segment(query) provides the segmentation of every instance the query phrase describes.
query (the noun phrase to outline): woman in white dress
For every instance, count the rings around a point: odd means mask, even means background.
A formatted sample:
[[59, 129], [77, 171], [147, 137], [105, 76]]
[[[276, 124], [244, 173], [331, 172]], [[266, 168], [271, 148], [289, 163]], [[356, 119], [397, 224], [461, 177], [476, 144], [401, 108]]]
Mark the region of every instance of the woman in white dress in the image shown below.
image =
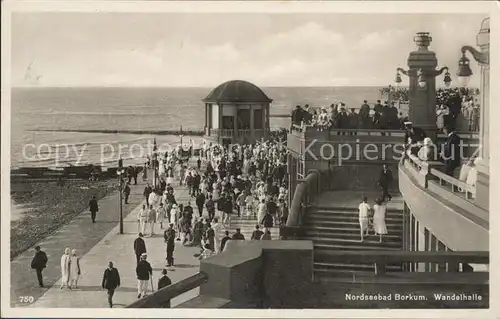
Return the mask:
[[70, 252], [70, 248], [65, 248], [64, 254], [62, 255], [61, 260], [61, 287], [59, 287], [63, 290], [64, 286], [69, 287], [69, 283], [70, 265], [70, 257], [71, 259]]
[[73, 249], [71, 253], [70, 262], [69, 283], [69, 289], [76, 288], [77, 289], [79, 276], [81, 275], [81, 271], [79, 261], [80, 258], [77, 255], [76, 249]]
[[382, 243], [382, 237], [383, 235], [388, 233], [385, 221], [386, 210], [386, 206], [384, 202], [382, 200], [378, 199], [377, 198], [376, 203], [373, 207], [374, 211], [373, 222], [373, 226], [375, 233], [379, 235], [379, 243]]

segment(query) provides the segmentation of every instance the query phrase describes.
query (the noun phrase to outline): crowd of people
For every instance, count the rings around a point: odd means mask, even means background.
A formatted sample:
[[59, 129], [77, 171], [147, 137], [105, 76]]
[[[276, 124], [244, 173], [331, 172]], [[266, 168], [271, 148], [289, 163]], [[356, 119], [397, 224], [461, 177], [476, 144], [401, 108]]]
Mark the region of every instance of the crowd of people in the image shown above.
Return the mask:
[[303, 109], [299, 104], [292, 112], [292, 125], [318, 127], [321, 131], [332, 128], [339, 129], [402, 129], [402, 124], [406, 118], [393, 103], [389, 104], [386, 100], [383, 105], [379, 99], [372, 108], [366, 99], [359, 109], [353, 107], [348, 111], [345, 103], [331, 104], [330, 107], [323, 107], [318, 110], [306, 104]]
[[[201, 260], [223, 251], [228, 240], [245, 240], [240, 228], [232, 229], [231, 220], [236, 216], [254, 220], [256, 225], [250, 240], [271, 240], [271, 228], [285, 224], [288, 216], [287, 198], [288, 194], [286, 160], [287, 151], [285, 146], [274, 139], [254, 145], [235, 146], [231, 148], [204, 144], [194, 165], [189, 165], [189, 158], [180, 158], [175, 151], [166, 153], [154, 162], [154, 158], [149, 165], [158, 169], [158, 183], [156, 188], [147, 183], [143, 193], [146, 203], [138, 213], [138, 237], [134, 243], [134, 249], [138, 265], [142, 263], [140, 274], [142, 279], [147, 277], [148, 268], [143, 261], [147, 256], [143, 236], [154, 236], [155, 225], [160, 224], [160, 229], [164, 229], [164, 238], [166, 246], [166, 267], [175, 266], [174, 259], [175, 242], [180, 241], [182, 245], [200, 247], [200, 253], [194, 255]], [[174, 190], [174, 183], [187, 188], [191, 199], [181, 203]], [[144, 281], [139, 287], [138, 297], [144, 296], [147, 285]]]
[[[337, 129], [404, 129], [404, 122], [408, 122], [408, 114], [403, 110], [398, 108], [395, 102], [384, 101], [383, 105], [379, 99], [372, 107], [366, 99], [359, 108], [349, 108], [342, 102], [332, 104], [328, 107], [314, 108], [307, 104], [303, 107], [299, 105], [292, 112], [292, 124], [298, 126], [311, 126], [324, 130], [332, 128]], [[436, 89], [436, 107], [437, 127], [441, 132], [445, 126], [462, 130], [479, 131], [479, 119], [480, 107], [477, 98], [479, 93], [477, 89], [454, 88]], [[393, 101], [404, 103], [409, 103], [409, 92], [407, 88], [401, 88], [393, 93]], [[385, 95], [389, 93], [380, 91]]]

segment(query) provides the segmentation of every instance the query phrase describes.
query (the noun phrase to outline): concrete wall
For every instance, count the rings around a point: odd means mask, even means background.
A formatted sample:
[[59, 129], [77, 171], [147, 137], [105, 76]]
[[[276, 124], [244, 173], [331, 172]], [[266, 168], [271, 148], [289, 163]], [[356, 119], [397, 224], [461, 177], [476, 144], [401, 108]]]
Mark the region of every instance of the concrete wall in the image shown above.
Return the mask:
[[[452, 250], [457, 251], [489, 251], [489, 226], [488, 217], [489, 213], [474, 205], [469, 202], [468, 204], [458, 202], [459, 198], [443, 189], [441, 193], [437, 194], [422, 186], [413, 178], [408, 170], [404, 167], [399, 169], [399, 184], [400, 190], [411, 213], [419, 223], [419, 233], [423, 228], [427, 229], [441, 242]], [[421, 237], [418, 244], [419, 248], [423, 247], [421, 241], [426, 237]]]
[[313, 246], [311, 241], [228, 241], [227, 248], [224, 252], [202, 261], [200, 265], [200, 271], [206, 273], [210, 278], [208, 282], [200, 287], [200, 295], [227, 300], [237, 303], [251, 303], [268, 308], [293, 308], [299, 306], [301, 301], [306, 300], [308, 292], [307, 286], [311, 284], [313, 276]]

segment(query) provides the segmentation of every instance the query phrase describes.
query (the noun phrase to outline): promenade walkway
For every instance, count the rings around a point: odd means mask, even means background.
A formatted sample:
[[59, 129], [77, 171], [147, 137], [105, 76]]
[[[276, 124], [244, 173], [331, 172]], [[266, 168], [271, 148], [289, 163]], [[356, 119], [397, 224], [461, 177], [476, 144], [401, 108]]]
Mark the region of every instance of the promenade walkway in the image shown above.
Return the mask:
[[[136, 263], [132, 244], [137, 237], [137, 214], [143, 205], [138, 205], [124, 220], [124, 235], [118, 234], [118, 225], [111, 231], [81, 258], [80, 263], [82, 274], [78, 288], [72, 290], [60, 289], [60, 280], [31, 306], [38, 308], [103, 308], [108, 307], [107, 300], [107, 291], [102, 289], [101, 285], [103, 273], [107, 266], [108, 261], [113, 261], [115, 266], [119, 271], [121, 279], [121, 286], [115, 291], [114, 302], [114, 307], [124, 307], [137, 300], [137, 283], [135, 271]], [[201, 249], [192, 247], [184, 247], [180, 242], [176, 242], [176, 247], [174, 252], [175, 266], [168, 268], [168, 275], [174, 283], [193, 275], [199, 271], [199, 260], [192, 256]], [[155, 291], [163, 268], [165, 268], [166, 247], [163, 238], [163, 231], [157, 223], [154, 237], [144, 237], [148, 254], [148, 260], [153, 268], [153, 283]], [[171, 303], [173, 307], [198, 295], [200, 289], [194, 289], [173, 299]], [[187, 190], [183, 187], [175, 187], [175, 195], [179, 203], [186, 203], [189, 199]]]
[[[60, 258], [66, 246], [77, 250], [79, 256], [83, 256], [103, 238], [108, 233], [118, 224], [119, 216], [119, 202], [118, 198], [119, 194], [115, 193], [102, 199], [98, 202], [99, 206], [99, 210], [95, 224], [91, 223], [90, 212], [88, 211], [83, 212], [66, 225], [61, 228], [52, 235], [38, 243], [47, 254], [49, 262], [43, 273], [45, 288], [40, 288], [37, 281], [35, 271], [30, 268], [31, 261], [34, 255], [34, 249], [30, 249], [16, 257], [11, 263], [10, 267], [11, 275], [11, 303], [11, 307], [17, 307], [28, 306], [29, 304], [21, 301], [21, 299], [35, 301], [39, 298], [56, 283], [60, 276]], [[145, 183], [140, 180], [137, 185], [132, 185], [131, 190], [131, 194], [128, 205], [123, 205], [123, 213], [125, 217], [128, 214], [144, 200], [142, 194], [144, 189]]]

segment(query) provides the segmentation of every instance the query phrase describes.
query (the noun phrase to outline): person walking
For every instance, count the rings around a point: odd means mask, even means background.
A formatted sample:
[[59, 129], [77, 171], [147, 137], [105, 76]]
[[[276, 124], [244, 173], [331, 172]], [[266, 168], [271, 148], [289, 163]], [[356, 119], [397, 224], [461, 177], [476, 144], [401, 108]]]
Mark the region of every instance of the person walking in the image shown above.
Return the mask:
[[213, 219], [212, 228], [214, 232], [214, 249], [216, 253], [220, 251], [221, 242], [219, 237], [222, 227], [223, 227], [221, 223], [220, 224], [217, 217], [216, 217]]
[[167, 266], [170, 267], [174, 265], [174, 261], [173, 254], [175, 247], [175, 241], [176, 233], [174, 229], [173, 228], [174, 224], [170, 223], [168, 228], [164, 233], [164, 241], [165, 239], [167, 258], [166, 256]]
[[209, 218], [209, 220], [213, 220], [215, 216], [215, 204], [212, 198], [212, 195], [210, 195], [208, 200], [206, 201], [205, 205], [207, 209]]
[[[158, 290], [162, 289], [162, 288], [170, 286], [172, 283], [171, 279], [167, 276], [167, 269], [163, 269], [162, 271], [162, 275], [164, 275], [159, 279], [158, 284]], [[169, 308], [171, 307], [170, 298], [167, 302], [166, 300], [164, 304], [163, 303], [163, 308]]]
[[42, 272], [46, 267], [48, 260], [46, 253], [42, 251], [40, 246], [36, 246], [35, 249], [35, 255], [32, 260], [31, 265], [31, 269], [35, 269], [39, 285], [42, 289], [44, 287], [43, 280]]
[[91, 217], [92, 223], [95, 223], [96, 217], [96, 215], [98, 211], [99, 210], [97, 201], [95, 196], [92, 196], [92, 198], [89, 202], [89, 209], [91, 213]]
[[259, 228], [261, 227], [258, 225], [256, 225], [251, 237], [251, 240], [260, 240], [263, 234], [264, 234]]
[[381, 198], [383, 202], [387, 197], [390, 201], [392, 199], [392, 195], [389, 194], [389, 188], [391, 187], [393, 180], [393, 176], [391, 170], [389, 170], [386, 164], [383, 164], [383, 167], [379, 177], [378, 184], [382, 189], [383, 193]]
[[137, 264], [140, 262], [140, 256], [145, 253], [147, 252], [145, 243], [143, 239], [143, 234], [144, 233], [140, 232], [134, 242], [134, 252], [136, 256], [136, 260]]
[[207, 229], [205, 233], [205, 242], [210, 248], [210, 250], [215, 251], [215, 232], [213, 228], [212, 227], [210, 222], [207, 222]]
[[138, 232], [145, 234], [146, 232], [146, 226], [148, 221], [149, 213], [147, 208], [146, 205], [143, 205], [141, 210], [139, 212], [137, 218], [139, 226]]
[[373, 226], [375, 234], [379, 234], [379, 243], [382, 243], [382, 236], [388, 233], [385, 221], [386, 211], [386, 206], [384, 202], [380, 199], [376, 199], [376, 203], [373, 207], [374, 212], [373, 221]]
[[367, 202], [367, 197], [364, 197], [362, 202], [359, 206], [359, 213], [360, 233], [360, 242], [364, 242], [364, 236], [368, 236], [369, 215], [369, 213], [371, 209], [370, 205]]
[[145, 198], [146, 202], [146, 206], [149, 207], [150, 204], [149, 199], [150, 194], [154, 191], [148, 182], [144, 190], [143, 195]]
[[[156, 219], [157, 223], [161, 223], [160, 224], [161, 229], [163, 229], [163, 225], [164, 219], [167, 213], [164, 207], [163, 201], [162, 203], [161, 201], [158, 208], [156, 211]], [[169, 223], [168, 220], [167, 223]]]
[[156, 222], [156, 211], [153, 205], [151, 204], [149, 208], [148, 215], [148, 223], [151, 231], [150, 236], [151, 237], [155, 236], [154, 235], [154, 231]]
[[67, 288], [69, 286], [69, 282], [70, 264], [70, 257], [71, 259], [70, 252], [70, 248], [65, 248], [64, 254], [62, 255], [61, 260], [61, 287], [59, 288], [63, 289], [66, 285]]
[[113, 306], [113, 298], [116, 288], [120, 286], [120, 278], [118, 270], [116, 268], [115, 269], [112, 261], [109, 261], [108, 266], [108, 267], [104, 272], [104, 273], [102, 281], [102, 287], [103, 289], [107, 289], [108, 297], [108, 303], [110, 308], [114, 307]]
[[123, 191], [124, 199], [124, 203], [127, 204], [128, 204], [128, 200], [130, 195], [131, 190], [130, 187], [130, 182], [127, 182], [124, 187]]
[[245, 238], [243, 234], [242, 235], [241, 230], [240, 228], [236, 228], [236, 233], [232, 235], [232, 240], [245, 240]]
[[196, 204], [198, 208], [199, 217], [202, 217], [203, 213], [203, 207], [205, 204], [205, 199], [206, 199], [204, 194], [202, 193], [204, 192], [199, 192], [196, 198]]
[[220, 252], [223, 252], [226, 246], [227, 241], [232, 239], [231, 238], [229, 235], [229, 231], [226, 230], [225, 232], [225, 236], [221, 239], [221, 243]]
[[81, 274], [81, 270], [79, 262], [80, 258], [77, 256], [77, 252], [76, 249], [71, 250], [70, 265], [69, 270], [70, 268], [69, 277], [69, 289], [77, 288], [78, 286], [78, 281]]
[[138, 283], [138, 298], [145, 297], [147, 293], [147, 288], [149, 283], [150, 277], [152, 280], [152, 268], [150, 264], [146, 259], [147, 259], [147, 255], [148, 254], [145, 253], [141, 254], [140, 260], [136, 268], [136, 272]]

